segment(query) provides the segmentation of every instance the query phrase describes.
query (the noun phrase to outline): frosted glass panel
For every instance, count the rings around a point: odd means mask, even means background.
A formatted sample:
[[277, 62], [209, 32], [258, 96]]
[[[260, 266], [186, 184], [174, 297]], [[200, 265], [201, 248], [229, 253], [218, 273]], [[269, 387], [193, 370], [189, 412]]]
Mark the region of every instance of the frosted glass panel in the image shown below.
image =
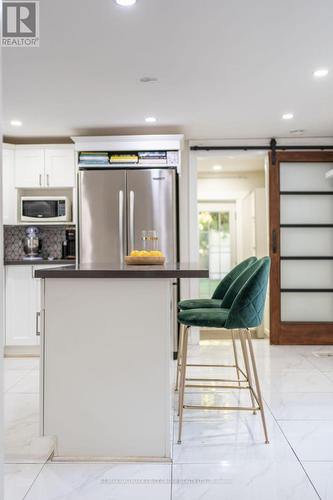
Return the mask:
[[316, 163], [310, 162], [303, 163], [299, 162], [284, 162], [280, 164], [280, 191], [333, 191], [333, 179], [326, 179], [325, 176], [326, 172], [333, 168], [333, 163], [325, 162]]
[[333, 223], [333, 195], [311, 195], [281, 195], [280, 200], [280, 210], [281, 224], [303, 224], [307, 223], [312, 224], [329, 224]]
[[281, 240], [281, 256], [333, 256], [333, 228], [281, 228], [280, 238]]
[[311, 321], [318, 322], [329, 322], [333, 321], [333, 293], [328, 292], [322, 293], [296, 293], [292, 292], [290, 293], [281, 293], [281, 320], [284, 321], [311, 322]]
[[324, 288], [333, 289], [333, 260], [314, 261], [308, 260], [303, 260], [295, 261], [293, 260], [287, 261], [281, 260], [281, 288]]

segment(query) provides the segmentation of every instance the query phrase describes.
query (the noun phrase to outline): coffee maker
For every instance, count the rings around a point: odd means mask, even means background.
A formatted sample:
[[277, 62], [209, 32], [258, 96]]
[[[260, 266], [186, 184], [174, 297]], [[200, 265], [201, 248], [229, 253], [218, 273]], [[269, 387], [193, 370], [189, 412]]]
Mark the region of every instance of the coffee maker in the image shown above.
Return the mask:
[[40, 232], [39, 228], [34, 226], [28, 226], [25, 231], [26, 236], [23, 240], [23, 246], [25, 254], [24, 259], [29, 260], [38, 260], [42, 259], [40, 254], [42, 242], [39, 236]]
[[62, 243], [62, 259], [71, 259], [75, 260], [76, 256], [76, 236], [75, 229], [66, 229], [65, 232], [65, 239]]

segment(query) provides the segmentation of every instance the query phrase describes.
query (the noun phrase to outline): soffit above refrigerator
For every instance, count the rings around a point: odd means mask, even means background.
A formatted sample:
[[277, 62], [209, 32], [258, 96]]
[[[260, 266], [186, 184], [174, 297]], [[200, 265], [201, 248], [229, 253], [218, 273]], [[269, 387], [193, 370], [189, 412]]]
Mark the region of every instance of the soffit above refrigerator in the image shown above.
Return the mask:
[[98, 151], [102, 150], [113, 151], [134, 151], [138, 150], [142, 151], [157, 150], [177, 150], [181, 151], [184, 147], [184, 136], [180, 134], [171, 135], [170, 133], [166, 135], [145, 135], [111, 136], [77, 136], [71, 137], [76, 151]]

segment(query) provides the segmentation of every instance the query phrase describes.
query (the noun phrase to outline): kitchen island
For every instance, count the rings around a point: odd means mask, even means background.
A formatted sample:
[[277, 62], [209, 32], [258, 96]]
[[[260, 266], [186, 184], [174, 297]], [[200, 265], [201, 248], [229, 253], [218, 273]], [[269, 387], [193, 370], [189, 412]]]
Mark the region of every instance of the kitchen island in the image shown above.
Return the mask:
[[42, 279], [41, 342], [41, 434], [55, 436], [54, 459], [63, 460], [79, 459], [88, 460], [171, 460], [172, 428], [172, 383], [173, 379], [172, 360], [172, 281], [176, 278], [208, 278], [208, 271], [189, 264], [168, 265], [162, 266], [89, 265], [37, 270], [35, 276]]

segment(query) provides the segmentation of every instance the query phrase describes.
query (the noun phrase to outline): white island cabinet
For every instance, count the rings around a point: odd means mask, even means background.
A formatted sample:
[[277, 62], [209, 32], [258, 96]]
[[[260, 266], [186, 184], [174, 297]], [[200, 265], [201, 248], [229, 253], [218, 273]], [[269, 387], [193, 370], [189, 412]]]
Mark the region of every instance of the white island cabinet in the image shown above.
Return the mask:
[[171, 396], [173, 390], [171, 309], [172, 297], [172, 279], [184, 277], [188, 278], [207, 277], [209, 272], [191, 266], [140, 267], [134, 268], [116, 265], [99, 267], [79, 266], [81, 267], [38, 271], [35, 276], [42, 278], [42, 364], [41, 405], [42, 434], [55, 436], [56, 446], [54, 453], [55, 459], [100, 459], [171, 460], [171, 425], [172, 419]]
[[[39, 346], [40, 327], [41, 295], [40, 290], [41, 280], [34, 277], [35, 270], [41, 269], [59, 267], [59, 264], [54, 266], [47, 264], [36, 266], [22, 261], [18, 264], [10, 265], [5, 265], [5, 344], [7, 353], [28, 354], [38, 354], [40, 349], [29, 349], [29, 347]], [[62, 264], [65, 265], [67, 261]]]

